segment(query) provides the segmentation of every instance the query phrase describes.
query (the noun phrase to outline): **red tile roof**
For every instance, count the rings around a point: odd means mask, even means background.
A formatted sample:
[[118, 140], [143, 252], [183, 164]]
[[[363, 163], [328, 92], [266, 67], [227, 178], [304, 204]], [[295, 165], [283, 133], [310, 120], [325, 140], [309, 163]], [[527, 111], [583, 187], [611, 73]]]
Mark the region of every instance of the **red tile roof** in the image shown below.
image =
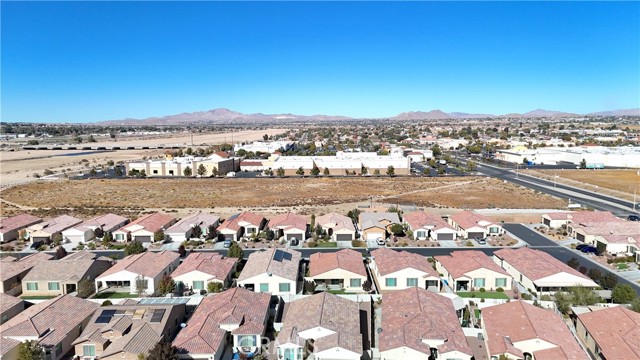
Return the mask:
[[587, 355], [580, 347], [575, 338], [560, 316], [551, 311], [540, 308], [521, 301], [513, 301], [508, 303], [482, 308], [482, 320], [488, 337], [487, 341], [489, 356], [498, 356], [508, 351], [514, 344], [522, 341], [538, 339], [554, 344], [558, 348], [533, 353], [536, 359], [542, 358], [564, 360], [588, 359]]
[[34, 266], [39, 263], [53, 259], [53, 256], [49, 255], [45, 253], [36, 253], [22, 258], [16, 261], [0, 261], [0, 281], [4, 281], [30, 270]]
[[568, 219], [574, 223], [597, 222], [620, 222], [625, 221], [617, 217], [610, 212], [606, 211], [581, 211], [577, 212], [572, 212], [567, 214]]
[[472, 351], [467, 342], [451, 299], [430, 291], [417, 287], [413, 287], [402, 290], [392, 292], [384, 295], [381, 320], [384, 331], [379, 335], [379, 347], [382, 352], [405, 346], [425, 354], [430, 354], [430, 347], [422, 340], [445, 340], [444, 344], [437, 346], [439, 354], [457, 350], [472, 357]]
[[23, 300], [10, 295], [4, 293], [0, 293], [0, 313], [2, 313], [23, 302]]
[[214, 279], [224, 281], [228, 276], [234, 267], [238, 259], [226, 257], [216, 253], [191, 253], [171, 275], [173, 278], [195, 271], [199, 271], [209, 275]]
[[28, 214], [22, 214], [0, 220], [0, 233], [6, 233], [10, 231], [17, 230], [24, 228], [42, 221], [42, 219]]
[[117, 230], [118, 232], [122, 232], [129, 233], [136, 230], [130, 230], [135, 229], [134, 225], [138, 225], [143, 227], [147, 231], [155, 233], [160, 230], [164, 227], [176, 220], [172, 215], [161, 213], [153, 213], [141, 217]]
[[428, 262], [426, 257], [404, 251], [397, 251], [386, 248], [381, 248], [370, 252], [374, 260], [377, 268], [380, 275], [385, 276], [401, 270], [411, 268], [425, 273], [429, 276], [433, 276], [439, 279], [439, 274], [433, 269], [431, 263]]
[[368, 276], [364, 266], [362, 254], [354, 250], [348, 249], [344, 249], [336, 252], [324, 253], [319, 252], [311, 254], [310, 258], [309, 273], [311, 277], [314, 277], [336, 269], [343, 269], [362, 276]]
[[412, 230], [416, 230], [422, 228], [432, 228], [436, 230], [443, 228], [454, 230], [448, 223], [438, 216], [421, 211], [415, 211], [403, 215], [403, 220], [408, 223]]
[[78, 224], [82, 223], [82, 220], [68, 215], [62, 215], [52, 219], [48, 220], [44, 222], [38, 223], [30, 226], [28, 230], [32, 232], [37, 232], [41, 231], [46, 234], [54, 234], [60, 232]]
[[171, 251], [153, 252], [148, 251], [143, 253], [134, 255], [130, 255], [119, 261], [112, 267], [97, 277], [98, 279], [123, 271], [129, 271], [135, 274], [140, 274], [149, 277], [154, 277], [161, 273], [169, 264], [175, 261], [179, 258], [179, 254]]
[[484, 269], [490, 270], [511, 277], [504, 269], [499, 266], [486, 254], [480, 251], [453, 251], [448, 255], [436, 256], [435, 259], [451, 274], [454, 279], [460, 278], [466, 274], [475, 270]]
[[224, 229], [228, 229], [236, 231], [240, 229], [241, 225], [240, 224], [241, 222], [245, 222], [257, 227], [261, 225], [264, 219], [262, 215], [250, 212], [242, 212], [236, 216], [227, 219], [219, 226], [217, 230], [219, 231]]
[[618, 306], [587, 313], [579, 314], [578, 317], [597, 344], [606, 359], [640, 359], [640, 314], [632, 311], [622, 306]]
[[533, 249], [526, 247], [515, 249], [506, 248], [493, 252], [495, 256], [506, 261], [518, 271], [533, 281], [535, 281], [549, 276], [563, 272], [589, 280], [589, 278], [543, 251]]
[[460, 228], [464, 229], [468, 229], [474, 227], [480, 227], [485, 228], [489, 225], [494, 224], [491, 220], [479, 214], [468, 211], [464, 211], [451, 216], [451, 220], [457, 224]]
[[220, 324], [233, 324], [246, 326], [254, 324], [251, 328], [258, 329], [264, 329], [263, 323], [268, 312], [271, 296], [267, 293], [258, 293], [242, 288], [232, 288], [221, 293], [215, 294], [204, 298], [188, 322], [186, 327], [179, 332], [172, 344], [178, 348], [180, 353], [203, 354], [213, 354], [225, 350], [217, 347], [224, 344], [223, 340], [228, 332], [220, 328]]
[[269, 220], [268, 225], [269, 229], [283, 229], [281, 230], [296, 229], [306, 231], [307, 225], [307, 218], [303, 216], [290, 213], [286, 213], [284, 214], [280, 214], [273, 217]]

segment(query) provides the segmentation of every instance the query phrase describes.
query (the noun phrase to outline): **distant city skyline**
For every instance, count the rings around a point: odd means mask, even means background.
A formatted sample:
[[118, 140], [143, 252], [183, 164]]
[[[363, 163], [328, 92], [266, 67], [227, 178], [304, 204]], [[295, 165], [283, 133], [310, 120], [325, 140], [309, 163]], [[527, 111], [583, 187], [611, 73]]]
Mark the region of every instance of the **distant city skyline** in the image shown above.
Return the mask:
[[12, 122], [88, 122], [160, 116], [222, 108], [247, 113], [318, 115], [337, 115], [358, 118], [384, 118], [410, 111], [431, 111], [501, 114], [527, 112], [539, 108], [580, 114], [608, 110], [640, 108], [640, 2], [275, 2], [2, 2], [1, 120]]

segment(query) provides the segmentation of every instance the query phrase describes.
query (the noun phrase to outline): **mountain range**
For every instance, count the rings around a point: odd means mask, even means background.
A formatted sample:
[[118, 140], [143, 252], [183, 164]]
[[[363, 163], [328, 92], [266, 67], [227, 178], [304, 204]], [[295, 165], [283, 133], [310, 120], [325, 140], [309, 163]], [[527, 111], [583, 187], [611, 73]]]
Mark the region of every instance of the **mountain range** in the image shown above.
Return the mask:
[[[332, 121], [357, 120], [359, 119], [344, 116], [322, 115], [299, 115], [287, 113], [283, 114], [266, 114], [260, 113], [246, 114], [222, 108], [219, 108], [207, 111], [202, 111], [141, 119], [128, 118], [119, 120], [111, 120], [99, 122], [100, 125], [173, 125], [203, 123], [214, 123], [218, 124], [233, 123], [279, 122]], [[432, 110], [427, 112], [419, 111], [404, 112], [389, 118], [391, 120], [429, 120], [462, 119], [503, 118], [522, 118], [545, 117], [557, 118], [564, 117], [597, 116], [640, 116], [640, 109], [626, 109], [579, 114], [539, 109], [524, 113], [513, 113], [502, 115], [465, 113], [461, 112], [453, 112], [447, 113], [440, 110]]]

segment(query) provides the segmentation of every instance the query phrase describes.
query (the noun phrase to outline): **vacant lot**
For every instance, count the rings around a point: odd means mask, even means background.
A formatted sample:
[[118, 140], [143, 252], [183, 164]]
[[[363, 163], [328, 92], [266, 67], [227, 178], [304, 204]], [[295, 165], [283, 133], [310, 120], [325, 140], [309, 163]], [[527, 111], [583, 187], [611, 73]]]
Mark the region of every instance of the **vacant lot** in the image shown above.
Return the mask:
[[[605, 192], [625, 198], [632, 199], [634, 191], [640, 195], [640, 177], [638, 174], [639, 169], [599, 169], [595, 170], [587, 169], [571, 169], [569, 170], [527, 170], [531, 175], [538, 176], [550, 179], [557, 175], [558, 182], [587, 189], [593, 191]], [[610, 190], [614, 192], [608, 192]]]
[[155, 210], [180, 209], [186, 211], [214, 209], [215, 212], [230, 213], [248, 209], [261, 212], [296, 211], [302, 213], [329, 211], [345, 212], [361, 203], [408, 204], [431, 207], [476, 208], [556, 208], [564, 206], [564, 201], [494, 179], [477, 177], [451, 178], [380, 177], [350, 178], [314, 178], [202, 179], [129, 179], [123, 180], [41, 181], [2, 190], [1, 199], [17, 206], [12, 208], [3, 206], [3, 213], [10, 209], [14, 212], [19, 208], [63, 208], [86, 211], [99, 207], [102, 211], [117, 210], [131, 210], [137, 212]]

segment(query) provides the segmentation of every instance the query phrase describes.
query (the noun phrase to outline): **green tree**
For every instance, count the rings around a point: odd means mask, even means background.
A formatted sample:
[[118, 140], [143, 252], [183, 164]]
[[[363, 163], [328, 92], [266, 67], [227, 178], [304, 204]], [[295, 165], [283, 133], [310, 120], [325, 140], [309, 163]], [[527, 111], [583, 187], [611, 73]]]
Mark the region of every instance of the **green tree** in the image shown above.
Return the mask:
[[123, 171], [120, 166], [116, 167], [115, 168], [115, 176], [118, 176], [119, 177], [124, 175]]
[[154, 346], [150, 351], [148, 357], [147, 355], [146, 360], [179, 360], [177, 348], [168, 342], [161, 341]]
[[442, 152], [440, 146], [436, 144], [431, 149], [434, 157], [438, 157], [442, 155]]
[[97, 142], [93, 136], [94, 135], [90, 135], [88, 141], [88, 142], [92, 143]]
[[234, 242], [232, 242], [232, 243], [228, 250], [227, 256], [231, 258], [236, 258], [240, 259], [244, 258], [244, 252], [243, 250], [238, 243]]
[[110, 166], [114, 166], [115, 162], [114, 161], [110, 159], [110, 160], [107, 161], [107, 165]]
[[618, 282], [617, 276], [611, 272], [607, 272], [601, 279], [600, 281], [600, 285], [605, 289], [614, 289]]
[[528, 158], [525, 157], [524, 159], [523, 157], [522, 164], [527, 165], [529, 162]]
[[174, 280], [169, 276], [165, 275], [161, 280], [159, 284], [158, 285], [158, 290], [161, 295], [165, 295], [171, 293], [175, 290], [176, 285]]
[[302, 166], [300, 167], [296, 170], [296, 174], [302, 176], [303, 176], [305, 172], [304, 171], [303, 167]]
[[269, 137], [268, 134], [264, 134], [263, 136], [263, 140], [266, 141], [267, 141]]
[[374, 172], [374, 176], [380, 176], [380, 171], [379, 169], [375, 169]]
[[323, 171], [323, 175], [326, 176], [330, 175], [330, 171], [326, 166]]
[[598, 269], [594, 267], [588, 270], [587, 275], [594, 281], [598, 283], [598, 281], [599, 283], [602, 276], [602, 272]]
[[17, 360], [40, 360], [44, 358], [44, 352], [42, 348], [36, 340], [27, 340], [19, 344], [18, 349]]
[[187, 177], [191, 177], [192, 175], [192, 170], [188, 165], [183, 171], [184, 176]]
[[587, 288], [581, 287], [576, 287], [567, 292], [557, 292], [555, 295], [555, 301], [559, 311], [565, 314], [569, 314], [571, 306], [588, 306], [593, 305], [602, 301], [602, 300], [596, 293], [591, 290]]
[[223, 284], [219, 282], [209, 282], [207, 285], [207, 291], [210, 293], [217, 293], [221, 292], [223, 288]]
[[163, 242], [165, 239], [165, 235], [163, 231], [161, 230], [159, 230], [154, 233], [154, 242]]
[[476, 171], [477, 167], [476, 163], [473, 161], [469, 160], [467, 163], [467, 169], [469, 172], [473, 172]]
[[147, 174], [146, 175], [146, 171], [147, 170], [143, 169], [139, 172], [139, 177], [144, 178], [146, 178]]
[[83, 298], [87, 298], [95, 292], [95, 284], [87, 279], [83, 279], [78, 282], [77, 296]]
[[320, 171], [316, 164], [314, 164], [312, 169], [310, 173], [314, 176], [318, 176], [320, 173]]
[[143, 243], [141, 243], [137, 241], [133, 241], [125, 246], [124, 250], [126, 256], [132, 255], [139, 254], [145, 251], [147, 251], [146, 250], [142, 244]]
[[397, 236], [400, 236], [404, 234], [404, 229], [402, 225], [398, 224], [393, 224], [390, 229], [393, 234]]
[[281, 167], [276, 170], [276, 175], [279, 177], [284, 177], [285, 175], [285, 170]]
[[197, 170], [197, 174], [202, 177], [206, 176], [207, 172], [207, 168], [202, 164], [200, 164]]
[[391, 177], [395, 176], [395, 170], [393, 166], [391, 165], [389, 165], [387, 169], [386, 174]]
[[97, 175], [97, 171], [95, 167], [92, 167], [89, 172], [89, 175], [93, 177], [95, 177]]
[[112, 237], [111, 233], [107, 232], [103, 235], [102, 244], [103, 246], [108, 248], [110, 244], [112, 241]]
[[567, 265], [574, 269], [578, 269], [580, 265], [580, 263], [577, 258], [573, 257], [567, 261]]
[[586, 169], [587, 165], [586, 160], [584, 159], [582, 159], [579, 165], [580, 169]]
[[631, 303], [630, 309], [635, 312], [640, 313], [640, 297], [636, 297]]
[[213, 177], [217, 177], [219, 174], [218, 168], [217, 167], [213, 167], [212, 171], [212, 175]]
[[632, 302], [636, 298], [636, 294], [632, 287], [626, 284], [618, 284], [613, 288], [612, 293], [612, 302], [619, 304], [628, 304]]
[[368, 170], [363, 164], [361, 167], [361, 175], [368, 175]]
[[138, 275], [135, 279], [134, 283], [136, 288], [136, 290], [138, 297], [141, 297], [143, 293], [145, 293], [148, 288], [148, 280], [142, 275]]

